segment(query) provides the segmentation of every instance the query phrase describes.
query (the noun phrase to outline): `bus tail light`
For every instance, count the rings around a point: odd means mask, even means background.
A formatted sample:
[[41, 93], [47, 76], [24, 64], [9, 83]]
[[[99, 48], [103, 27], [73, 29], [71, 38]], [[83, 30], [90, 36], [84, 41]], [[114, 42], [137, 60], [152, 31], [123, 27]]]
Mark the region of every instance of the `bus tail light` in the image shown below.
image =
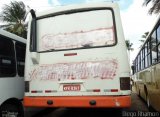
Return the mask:
[[130, 77], [121, 77], [120, 80], [120, 89], [123, 90], [130, 90]]
[[45, 90], [45, 93], [51, 93], [53, 91], [49, 90]]
[[118, 92], [118, 89], [111, 89], [111, 92]]
[[43, 93], [43, 91], [39, 90], [32, 90], [31, 93]]
[[25, 92], [29, 92], [29, 81], [25, 81]]
[[30, 92], [32, 93], [38, 93], [38, 91], [34, 90], [32, 91]]
[[87, 90], [87, 92], [101, 92], [101, 90], [99, 89], [91, 89]]
[[93, 92], [100, 92], [100, 89], [93, 89]]

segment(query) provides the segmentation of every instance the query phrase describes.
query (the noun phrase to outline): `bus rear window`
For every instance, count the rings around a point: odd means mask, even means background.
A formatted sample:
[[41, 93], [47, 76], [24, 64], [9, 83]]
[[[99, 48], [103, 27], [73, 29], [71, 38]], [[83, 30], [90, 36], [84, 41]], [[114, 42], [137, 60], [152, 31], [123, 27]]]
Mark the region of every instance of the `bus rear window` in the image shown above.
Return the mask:
[[40, 51], [44, 51], [53, 49], [56, 50], [62, 50], [69, 49], [84, 48], [101, 47], [114, 45], [116, 41], [115, 42], [115, 37], [113, 15], [112, 11], [110, 9], [106, 9], [104, 10], [95, 10], [79, 12], [67, 14], [64, 14], [46, 18], [41, 19], [37, 20], [37, 33], [38, 49]]

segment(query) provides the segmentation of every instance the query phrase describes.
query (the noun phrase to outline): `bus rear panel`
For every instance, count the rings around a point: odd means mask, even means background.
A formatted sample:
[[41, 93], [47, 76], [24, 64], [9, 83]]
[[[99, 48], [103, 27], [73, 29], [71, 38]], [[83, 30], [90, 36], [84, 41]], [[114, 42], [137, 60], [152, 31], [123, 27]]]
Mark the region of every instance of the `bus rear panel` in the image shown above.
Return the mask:
[[130, 94], [131, 93], [130, 89], [129, 66], [125, 42], [118, 7], [116, 3], [103, 3], [95, 4], [90, 4], [79, 5], [58, 7], [53, 10], [37, 14], [32, 13], [32, 17], [30, 20], [30, 28], [28, 36], [27, 58], [26, 59], [25, 84], [26, 86], [24, 102], [25, 106], [36, 107], [104, 107], [102, 108], [109, 107], [118, 108], [129, 107], [131, 103]]

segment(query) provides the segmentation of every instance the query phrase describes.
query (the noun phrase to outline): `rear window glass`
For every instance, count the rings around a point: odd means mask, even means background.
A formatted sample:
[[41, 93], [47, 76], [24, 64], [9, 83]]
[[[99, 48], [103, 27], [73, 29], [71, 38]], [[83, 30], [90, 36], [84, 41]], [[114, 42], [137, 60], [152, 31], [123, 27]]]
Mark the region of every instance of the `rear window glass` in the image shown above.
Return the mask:
[[67, 49], [86, 48], [105, 46], [114, 45], [116, 41], [115, 40], [114, 25], [113, 18], [113, 14], [111, 10], [107, 9], [103, 10], [95, 10], [89, 11], [79, 12], [68, 14], [64, 14], [56, 16], [37, 20], [37, 32], [38, 49], [40, 51], [44, 51], [52, 49], [59, 50]]

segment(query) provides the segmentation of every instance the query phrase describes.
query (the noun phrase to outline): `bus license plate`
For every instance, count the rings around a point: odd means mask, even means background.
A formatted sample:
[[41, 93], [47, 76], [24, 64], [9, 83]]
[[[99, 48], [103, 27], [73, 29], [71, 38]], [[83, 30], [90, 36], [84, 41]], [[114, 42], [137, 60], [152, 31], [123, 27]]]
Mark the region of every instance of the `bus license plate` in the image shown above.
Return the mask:
[[63, 91], [80, 91], [81, 88], [80, 85], [63, 85]]

